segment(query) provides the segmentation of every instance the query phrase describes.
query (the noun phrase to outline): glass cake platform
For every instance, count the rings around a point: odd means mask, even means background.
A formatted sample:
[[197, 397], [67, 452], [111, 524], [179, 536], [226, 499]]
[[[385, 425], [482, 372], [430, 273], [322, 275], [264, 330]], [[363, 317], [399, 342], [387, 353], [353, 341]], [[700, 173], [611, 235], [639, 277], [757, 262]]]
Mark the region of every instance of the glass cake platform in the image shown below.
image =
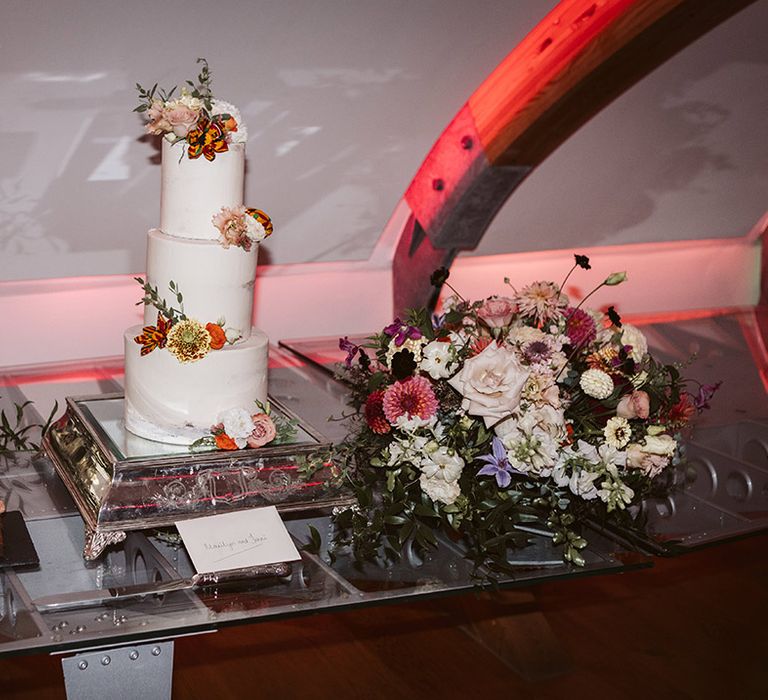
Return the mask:
[[273, 413], [295, 425], [295, 432], [289, 441], [256, 449], [224, 451], [209, 447], [197, 448], [155, 442], [130, 434], [123, 424], [123, 394], [112, 394], [67, 398], [66, 412], [52, 427], [43, 439], [43, 447], [78, 507], [86, 526], [84, 553], [85, 559], [94, 559], [101, 555], [105, 547], [124, 540], [127, 531], [171, 526], [179, 520], [274, 504], [280, 512], [300, 511], [337, 506], [350, 502], [350, 496], [331, 483], [330, 443], [327, 439], [274, 398], [269, 398]]

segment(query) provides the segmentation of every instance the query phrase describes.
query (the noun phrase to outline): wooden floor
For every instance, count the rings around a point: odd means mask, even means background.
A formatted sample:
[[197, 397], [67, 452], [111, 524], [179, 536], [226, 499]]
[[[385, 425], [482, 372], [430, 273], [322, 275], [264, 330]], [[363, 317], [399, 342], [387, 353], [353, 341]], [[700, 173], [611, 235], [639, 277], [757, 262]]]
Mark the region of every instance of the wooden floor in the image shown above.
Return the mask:
[[[650, 700], [668, 698], [735, 699], [768, 698], [768, 535], [727, 544], [675, 559], [658, 559], [655, 568], [618, 575], [542, 584], [505, 598], [495, 609], [518, 606], [522, 623], [511, 625], [520, 653], [541, 659], [543, 649], [536, 649], [537, 635], [527, 631], [526, 620], [537, 623], [527, 596], [542, 610], [569, 668], [556, 678], [524, 680], [468, 636], [457, 626], [464, 603], [460, 597], [416, 604], [378, 607], [236, 628], [177, 641], [173, 697], [177, 700], [221, 698], [341, 698], [624, 698]], [[34, 656], [0, 660], [0, 698], [40, 700], [64, 697], [62, 674], [58, 657]], [[467, 605], [475, 605], [474, 596], [464, 596]]]

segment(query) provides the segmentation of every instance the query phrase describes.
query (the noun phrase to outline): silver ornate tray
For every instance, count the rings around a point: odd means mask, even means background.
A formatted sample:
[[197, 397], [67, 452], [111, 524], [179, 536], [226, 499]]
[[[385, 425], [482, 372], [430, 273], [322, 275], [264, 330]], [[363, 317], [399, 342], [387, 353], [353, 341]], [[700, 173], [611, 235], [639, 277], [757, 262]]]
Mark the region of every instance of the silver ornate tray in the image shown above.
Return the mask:
[[[97, 396], [68, 397], [66, 413], [53, 424], [43, 439], [43, 446], [80, 510], [86, 526], [85, 559], [96, 559], [108, 545], [123, 541], [127, 531], [171, 526], [178, 520], [273, 504], [281, 512], [313, 510], [351, 503], [353, 499], [345, 492], [328, 484], [331, 466], [323, 456], [330, 448], [330, 442], [277, 401], [270, 398], [271, 409], [296, 423], [296, 434], [292, 442], [256, 449], [191, 451], [188, 447], [154, 442], [132, 435], [123, 426], [123, 394], [106, 394]], [[321, 462], [321, 468], [308, 477], [303, 465]]]

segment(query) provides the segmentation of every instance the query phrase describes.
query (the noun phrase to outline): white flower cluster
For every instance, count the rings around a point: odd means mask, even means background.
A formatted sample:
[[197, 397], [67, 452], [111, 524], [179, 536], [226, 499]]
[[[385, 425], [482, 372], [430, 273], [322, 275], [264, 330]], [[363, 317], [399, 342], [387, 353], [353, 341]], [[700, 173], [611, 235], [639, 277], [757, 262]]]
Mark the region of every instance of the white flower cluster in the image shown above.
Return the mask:
[[229, 132], [227, 140], [231, 143], [246, 143], [248, 136], [247, 128], [242, 119], [241, 114], [237, 107], [230, 103], [219, 99], [213, 99], [211, 103], [211, 116], [222, 114], [229, 114], [234, 118], [237, 124], [237, 131]]

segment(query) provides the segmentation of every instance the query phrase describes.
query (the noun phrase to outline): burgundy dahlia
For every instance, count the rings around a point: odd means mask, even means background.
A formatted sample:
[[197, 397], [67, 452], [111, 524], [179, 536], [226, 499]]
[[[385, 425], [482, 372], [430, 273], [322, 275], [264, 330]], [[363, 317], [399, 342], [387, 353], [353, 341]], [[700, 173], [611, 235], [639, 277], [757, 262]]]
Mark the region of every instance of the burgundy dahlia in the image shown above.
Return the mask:
[[364, 408], [364, 416], [369, 427], [374, 433], [383, 434], [390, 432], [391, 427], [384, 414], [383, 404], [384, 390], [378, 390], [371, 393], [367, 399]]
[[566, 331], [571, 343], [575, 347], [582, 347], [594, 341], [596, 337], [596, 325], [594, 320], [588, 313], [581, 309], [577, 308], [571, 308], [566, 311], [567, 322]]

